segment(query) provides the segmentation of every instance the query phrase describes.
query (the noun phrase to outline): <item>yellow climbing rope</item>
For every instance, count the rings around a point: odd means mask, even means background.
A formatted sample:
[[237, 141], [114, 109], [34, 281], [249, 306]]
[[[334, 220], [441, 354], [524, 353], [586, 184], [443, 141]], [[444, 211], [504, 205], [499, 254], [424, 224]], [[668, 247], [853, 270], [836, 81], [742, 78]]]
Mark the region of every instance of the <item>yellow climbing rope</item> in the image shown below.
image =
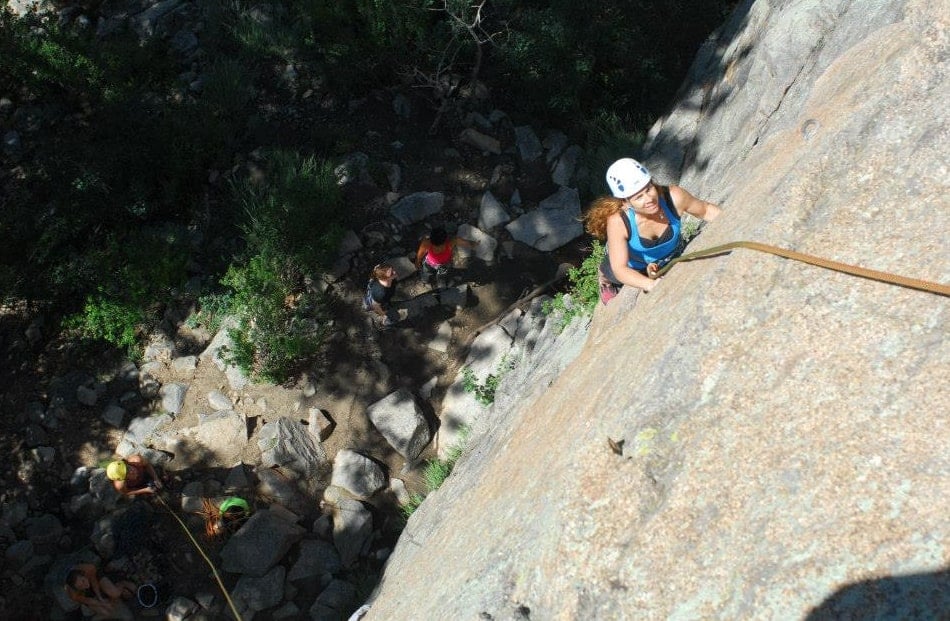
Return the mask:
[[746, 241], [736, 241], [682, 255], [672, 260], [662, 268], [649, 275], [654, 279], [663, 276], [676, 262], [687, 261], [722, 254], [736, 248], [745, 248], [786, 258], [823, 268], [882, 282], [950, 297], [950, 286], [847, 264], [758, 242]]
[[211, 569], [214, 577], [228, 604], [236, 621], [242, 621], [242, 618], [221, 579], [216, 568], [192, 534], [186, 525], [157, 492], [154, 496], [175, 519], [179, 524], [194, 546]]

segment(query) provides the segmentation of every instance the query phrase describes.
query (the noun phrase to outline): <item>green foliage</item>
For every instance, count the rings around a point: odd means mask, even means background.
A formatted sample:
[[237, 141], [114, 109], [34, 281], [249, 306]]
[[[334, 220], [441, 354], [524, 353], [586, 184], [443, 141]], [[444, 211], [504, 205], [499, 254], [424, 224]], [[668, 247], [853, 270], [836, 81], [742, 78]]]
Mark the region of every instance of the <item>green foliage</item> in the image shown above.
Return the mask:
[[95, 293], [86, 295], [82, 310], [67, 317], [64, 324], [68, 328], [77, 329], [85, 338], [102, 339], [125, 350], [133, 356], [139, 334], [150, 324], [155, 299], [163, 299], [173, 287], [180, 285], [184, 278], [186, 256], [183, 236], [180, 231], [166, 227], [149, 227], [127, 234], [124, 238], [112, 237], [99, 252], [87, 254], [84, 259], [58, 274], [58, 278], [73, 278], [90, 281], [86, 288], [93, 288], [92, 281], [96, 280], [104, 284], [95, 285]]
[[556, 0], [549, 2], [502, 0], [488, 7], [493, 20], [488, 30], [504, 30], [505, 36], [497, 38], [489, 69], [492, 81], [505, 84], [509, 101], [530, 114], [573, 121], [605, 111], [619, 115], [629, 124], [640, 125], [643, 118], [654, 118], [665, 110], [700, 44], [712, 29], [721, 23], [724, 13], [734, 3], [724, 0], [685, 0], [677, 2], [591, 0], [583, 3], [570, 0]]
[[202, 325], [210, 332], [215, 333], [219, 330], [224, 319], [230, 314], [233, 303], [233, 296], [227, 292], [215, 292], [199, 296], [196, 311], [186, 319], [186, 325], [192, 329]]
[[605, 254], [605, 248], [601, 242], [594, 240], [592, 245], [591, 254], [585, 258], [580, 267], [571, 268], [567, 274], [571, 285], [568, 293], [558, 293], [552, 301], [545, 303], [543, 309], [546, 314], [560, 313], [560, 327], [562, 328], [578, 317], [588, 316], [592, 314], [599, 300], [599, 267]]
[[[629, 157], [633, 154], [638, 153], [645, 138], [645, 132], [635, 127], [627, 129], [623, 120], [615, 113], [602, 111], [583, 124], [590, 148], [585, 152], [584, 163], [589, 170], [605, 171], [612, 162], [622, 157]], [[606, 186], [602, 175], [591, 175], [588, 180], [589, 186], [583, 189], [589, 197], [605, 194]]]
[[330, 162], [284, 150], [262, 152], [267, 171], [266, 178], [260, 182], [248, 180], [234, 185], [233, 192], [235, 199], [243, 208], [246, 220], [243, 226], [250, 253], [258, 253], [269, 256], [285, 256], [301, 267], [318, 268], [327, 266], [342, 238], [343, 230], [342, 197]]
[[132, 304], [108, 298], [101, 294], [87, 296], [82, 312], [72, 316], [65, 321], [65, 326], [79, 331], [85, 338], [102, 339], [133, 354], [138, 343], [138, 331], [145, 318], [141, 309]]
[[256, 379], [276, 383], [283, 382], [298, 365], [318, 351], [327, 333], [324, 307], [321, 299], [313, 294], [299, 291], [296, 280], [300, 275], [293, 266], [261, 255], [250, 258], [246, 265], [231, 267], [222, 282], [233, 291], [232, 310], [237, 317], [238, 327], [229, 331], [234, 347], [227, 355], [228, 360]]
[[408, 503], [401, 507], [404, 518], [408, 519], [424, 500], [427, 494], [438, 489], [452, 472], [468, 441], [470, 434], [470, 428], [464, 427], [460, 430], [459, 441], [448, 450], [444, 459], [433, 459], [427, 461], [423, 471], [423, 480], [425, 484], [425, 493], [412, 494]]
[[232, 264], [222, 282], [230, 291], [229, 311], [236, 316], [239, 328], [229, 331], [235, 347], [228, 354], [230, 361], [255, 378], [276, 383], [283, 382], [297, 365], [318, 352], [327, 332], [325, 304], [320, 296], [308, 290], [304, 281], [313, 270], [325, 267], [339, 243], [342, 231], [338, 206], [342, 200], [329, 163], [283, 150], [262, 153], [267, 169], [264, 179], [234, 184], [234, 199], [243, 206], [246, 220], [243, 226], [247, 248], [245, 261]]
[[480, 382], [475, 373], [469, 366], [462, 369], [463, 383], [463, 389], [467, 392], [472, 393], [477, 402], [485, 406], [491, 405], [494, 401], [495, 393], [500, 382], [505, 373], [513, 368], [513, 363], [508, 361], [506, 357], [503, 357], [498, 366], [496, 372], [487, 376], [484, 382]]

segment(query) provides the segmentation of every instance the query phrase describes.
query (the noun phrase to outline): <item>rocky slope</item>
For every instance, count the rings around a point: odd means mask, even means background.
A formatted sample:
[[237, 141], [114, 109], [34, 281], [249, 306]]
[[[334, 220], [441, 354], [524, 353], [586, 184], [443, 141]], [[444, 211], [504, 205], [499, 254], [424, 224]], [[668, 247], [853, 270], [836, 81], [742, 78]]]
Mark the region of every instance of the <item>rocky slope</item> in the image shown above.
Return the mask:
[[[511, 378], [500, 390], [522, 394], [515, 402], [501, 400], [477, 432], [450, 480], [413, 516], [391, 559], [365, 619], [534, 619], [941, 618], [950, 608], [948, 529], [950, 413], [948, 303], [945, 297], [870, 281], [739, 249], [725, 256], [677, 266], [651, 294], [636, 299], [628, 290], [597, 314], [578, 357], [559, 374], [555, 357]], [[880, 270], [946, 283], [950, 280], [948, 201], [948, 2], [744, 2], [700, 55], [675, 109], [654, 128], [645, 156], [659, 177], [723, 204], [726, 214], [707, 229], [700, 246], [747, 238]], [[558, 351], [571, 352], [585, 338], [571, 331]]]

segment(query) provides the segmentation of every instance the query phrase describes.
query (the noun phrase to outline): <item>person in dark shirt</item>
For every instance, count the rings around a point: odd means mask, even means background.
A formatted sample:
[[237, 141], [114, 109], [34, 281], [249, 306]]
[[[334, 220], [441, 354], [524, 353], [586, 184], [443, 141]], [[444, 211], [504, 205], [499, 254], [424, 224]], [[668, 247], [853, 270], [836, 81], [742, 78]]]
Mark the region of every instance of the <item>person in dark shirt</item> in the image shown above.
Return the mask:
[[393, 307], [392, 301], [396, 291], [397, 279], [395, 270], [391, 265], [385, 263], [375, 266], [370, 276], [363, 302], [364, 309], [374, 314], [382, 328], [388, 328], [395, 324], [399, 319], [398, 313]]

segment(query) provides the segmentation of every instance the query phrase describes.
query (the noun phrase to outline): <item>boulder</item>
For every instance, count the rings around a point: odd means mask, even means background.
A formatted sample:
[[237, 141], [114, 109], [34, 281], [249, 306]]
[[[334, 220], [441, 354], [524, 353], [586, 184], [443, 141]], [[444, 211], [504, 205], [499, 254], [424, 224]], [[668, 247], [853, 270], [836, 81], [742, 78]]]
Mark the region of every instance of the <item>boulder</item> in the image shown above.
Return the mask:
[[412, 393], [405, 389], [400, 389], [368, 407], [367, 416], [377, 429], [395, 450], [409, 462], [414, 462], [431, 440], [432, 434], [421, 408]]

